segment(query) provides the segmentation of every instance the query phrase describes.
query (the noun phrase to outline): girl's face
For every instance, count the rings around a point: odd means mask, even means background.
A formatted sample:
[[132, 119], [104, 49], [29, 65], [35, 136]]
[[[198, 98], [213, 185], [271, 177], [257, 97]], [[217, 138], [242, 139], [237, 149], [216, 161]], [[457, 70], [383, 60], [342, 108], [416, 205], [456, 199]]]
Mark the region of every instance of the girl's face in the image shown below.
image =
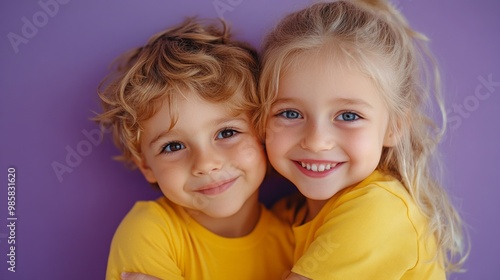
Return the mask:
[[221, 218], [232, 216], [240, 210], [250, 197], [254, 196], [264, 177], [266, 169], [266, 160], [262, 145], [258, 141], [250, 124], [248, 117], [244, 114], [235, 117], [225, 104], [207, 102], [193, 94], [187, 93], [187, 98], [179, 97], [176, 107], [177, 113], [177, 123], [170, 129], [172, 119], [169, 113], [169, 106], [164, 102], [158, 112], [142, 124], [144, 132], [141, 142], [143, 161], [138, 165], [148, 181], [152, 183], [157, 182], [165, 196], [173, 202], [183, 207], [189, 211], [194, 210], [198, 218], [206, 217]]
[[396, 139], [388, 129], [389, 115], [380, 93], [373, 82], [359, 71], [338, 66], [333, 60], [320, 55], [307, 55], [296, 66], [283, 73], [280, 79], [277, 100], [272, 106], [266, 130], [266, 146], [269, 159], [274, 168], [293, 183], [309, 199], [323, 201], [329, 199], [340, 190], [360, 182], [375, 170], [379, 162], [383, 146], [392, 146]]

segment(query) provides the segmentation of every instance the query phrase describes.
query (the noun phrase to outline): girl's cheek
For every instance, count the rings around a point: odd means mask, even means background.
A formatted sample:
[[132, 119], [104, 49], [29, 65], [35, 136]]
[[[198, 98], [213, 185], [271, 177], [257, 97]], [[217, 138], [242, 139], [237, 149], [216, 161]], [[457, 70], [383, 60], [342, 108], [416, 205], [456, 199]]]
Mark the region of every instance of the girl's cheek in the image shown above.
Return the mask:
[[281, 142], [285, 139], [290, 136], [288, 135], [293, 135], [293, 129], [290, 127], [285, 125], [279, 120], [272, 120], [266, 129], [266, 141], [267, 145], [275, 143], [277, 141]]

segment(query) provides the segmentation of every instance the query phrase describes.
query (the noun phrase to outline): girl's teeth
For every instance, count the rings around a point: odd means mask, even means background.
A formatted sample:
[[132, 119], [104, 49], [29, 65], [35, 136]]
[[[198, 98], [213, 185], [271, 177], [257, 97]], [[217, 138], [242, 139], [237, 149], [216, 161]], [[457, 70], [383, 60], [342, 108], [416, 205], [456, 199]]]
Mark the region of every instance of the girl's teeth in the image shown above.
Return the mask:
[[326, 164], [315, 164], [300, 162], [301, 166], [306, 169], [315, 172], [324, 172], [325, 170], [329, 170], [337, 164], [328, 163]]

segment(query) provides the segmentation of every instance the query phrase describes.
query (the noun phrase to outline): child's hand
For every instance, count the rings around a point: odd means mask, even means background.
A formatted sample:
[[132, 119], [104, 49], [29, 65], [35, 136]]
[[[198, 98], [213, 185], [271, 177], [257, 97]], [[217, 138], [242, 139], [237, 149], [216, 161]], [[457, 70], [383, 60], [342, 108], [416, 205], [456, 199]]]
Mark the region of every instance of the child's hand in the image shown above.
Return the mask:
[[121, 275], [121, 279], [124, 280], [162, 280], [153, 276], [148, 275], [139, 273], [127, 272], [123, 272]]
[[[294, 273], [290, 271], [287, 274], [286, 272], [282, 279], [287, 280], [310, 280], [310, 278], [305, 277], [301, 275]], [[150, 280], [148, 279], [143, 279], [146, 280]]]

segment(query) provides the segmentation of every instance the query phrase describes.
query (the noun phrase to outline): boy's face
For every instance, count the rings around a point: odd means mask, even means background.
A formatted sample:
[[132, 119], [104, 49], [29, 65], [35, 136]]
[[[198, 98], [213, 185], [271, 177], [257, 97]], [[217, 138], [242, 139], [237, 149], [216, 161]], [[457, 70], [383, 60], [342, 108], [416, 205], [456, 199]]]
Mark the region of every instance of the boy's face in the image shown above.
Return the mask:
[[327, 200], [340, 190], [363, 180], [375, 170], [380, 160], [383, 146], [393, 146], [396, 138], [388, 130], [389, 114], [376, 85], [359, 71], [345, 67], [338, 67], [338, 64], [319, 55], [313, 56], [308, 55], [308, 59], [304, 59], [300, 66], [289, 70], [280, 79], [277, 101], [272, 106], [266, 131], [266, 145], [269, 159], [274, 168], [293, 183], [307, 197], [314, 200]]
[[266, 171], [266, 160], [262, 145], [258, 142], [247, 116], [243, 114], [235, 117], [224, 103], [211, 103], [203, 100], [196, 95], [187, 93], [187, 98], [179, 97], [176, 105], [177, 121], [174, 127], [169, 129], [172, 122], [168, 105], [165, 101], [158, 112], [151, 118], [142, 124], [144, 131], [141, 143], [144, 162], [137, 164], [146, 178], [151, 183], [157, 182], [165, 196], [173, 202], [189, 210], [195, 210], [210, 217], [219, 218], [231, 216], [240, 210], [249, 197], [255, 194], [263, 179]]

